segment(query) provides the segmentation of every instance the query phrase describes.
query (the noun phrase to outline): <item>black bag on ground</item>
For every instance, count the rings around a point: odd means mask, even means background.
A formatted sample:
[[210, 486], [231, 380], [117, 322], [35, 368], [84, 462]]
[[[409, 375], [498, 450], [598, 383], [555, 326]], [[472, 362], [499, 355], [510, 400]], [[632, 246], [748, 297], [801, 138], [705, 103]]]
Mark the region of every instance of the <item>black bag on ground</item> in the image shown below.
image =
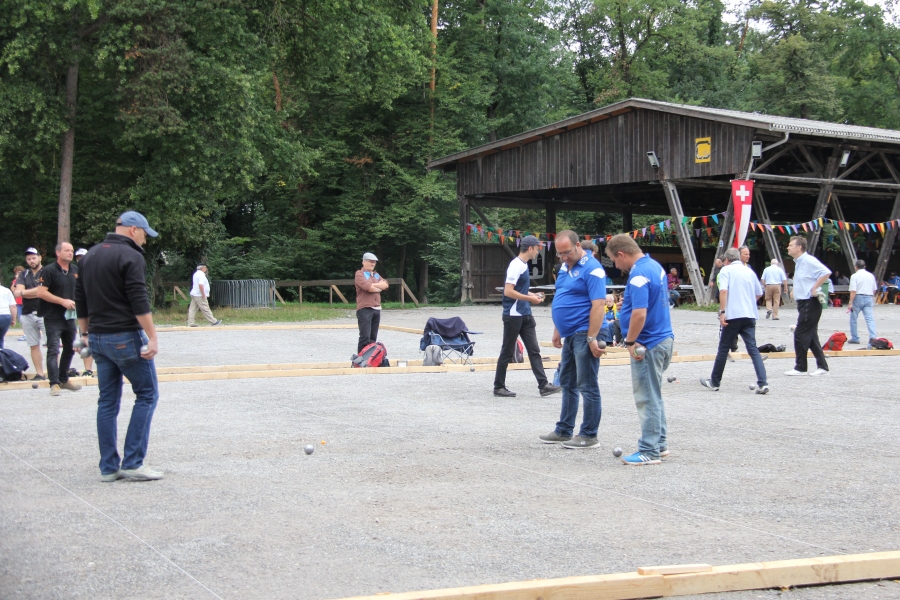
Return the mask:
[[762, 353], [779, 352], [784, 352], [786, 348], [784, 345], [776, 346], [770, 343], [768, 343], [758, 346], [758, 351]]
[[356, 368], [377, 367], [386, 367], [390, 365], [387, 359], [387, 350], [383, 343], [379, 342], [374, 342], [364, 347], [358, 356], [352, 360], [352, 366]]
[[873, 338], [868, 342], [872, 349], [879, 350], [890, 350], [894, 349], [893, 344], [886, 338]]
[[29, 367], [28, 362], [20, 354], [8, 349], [0, 349], [0, 380], [5, 381], [20, 381], [26, 379], [25, 372]]

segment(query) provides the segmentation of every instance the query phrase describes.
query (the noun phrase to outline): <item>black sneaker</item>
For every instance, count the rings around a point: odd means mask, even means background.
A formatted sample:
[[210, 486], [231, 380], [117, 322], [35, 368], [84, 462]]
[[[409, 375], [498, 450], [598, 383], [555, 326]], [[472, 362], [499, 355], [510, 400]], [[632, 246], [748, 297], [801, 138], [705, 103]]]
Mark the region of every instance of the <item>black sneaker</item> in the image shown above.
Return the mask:
[[94, 377], [94, 372], [91, 370], [84, 370], [82, 374], [83, 377]]
[[73, 368], [70, 368], [67, 374], [69, 378], [80, 376], [77, 370]]
[[45, 376], [41, 375], [35, 375], [32, 379], [32, 381], [44, 381], [48, 379]]
[[222, 319], [218, 319], [215, 323], [212, 324], [212, 326], [218, 326], [222, 324], [223, 322], [223, 320]]
[[546, 383], [543, 387], [539, 388], [540, 394], [542, 396], [548, 396], [561, 391], [561, 386], [557, 386], [550, 383]]
[[501, 397], [516, 397], [516, 393], [507, 389], [505, 386], [501, 388], [495, 388], [493, 391], [494, 396]]

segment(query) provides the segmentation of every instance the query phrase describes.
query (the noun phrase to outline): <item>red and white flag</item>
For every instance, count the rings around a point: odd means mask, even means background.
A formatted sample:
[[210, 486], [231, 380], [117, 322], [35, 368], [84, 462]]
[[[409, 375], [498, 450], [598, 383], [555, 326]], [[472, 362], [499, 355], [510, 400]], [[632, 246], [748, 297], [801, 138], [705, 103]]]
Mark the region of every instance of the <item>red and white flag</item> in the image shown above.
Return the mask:
[[744, 242], [750, 221], [751, 215], [754, 182], [751, 180], [732, 180], [732, 192], [734, 212], [735, 232], [734, 248], [740, 247]]

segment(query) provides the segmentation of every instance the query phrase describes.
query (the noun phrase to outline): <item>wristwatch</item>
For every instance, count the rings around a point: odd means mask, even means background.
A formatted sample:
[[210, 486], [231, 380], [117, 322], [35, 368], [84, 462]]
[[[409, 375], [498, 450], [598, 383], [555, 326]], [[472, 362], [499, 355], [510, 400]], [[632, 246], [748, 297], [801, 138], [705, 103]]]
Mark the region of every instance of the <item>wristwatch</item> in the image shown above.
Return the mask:
[[586, 336], [586, 342], [589, 344], [595, 341], [596, 339], [596, 337], [588, 336]]
[[726, 311], [725, 310], [721, 310], [720, 309], [719, 314], [725, 314]]
[[636, 340], [634, 341], [626, 341], [623, 343], [627, 346], [631, 346], [635, 345], [636, 341]]

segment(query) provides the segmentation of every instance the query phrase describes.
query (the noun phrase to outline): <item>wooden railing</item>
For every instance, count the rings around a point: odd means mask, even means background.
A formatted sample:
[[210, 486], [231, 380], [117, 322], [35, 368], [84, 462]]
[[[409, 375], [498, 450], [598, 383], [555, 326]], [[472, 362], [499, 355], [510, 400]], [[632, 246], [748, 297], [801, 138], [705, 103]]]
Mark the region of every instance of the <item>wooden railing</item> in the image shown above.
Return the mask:
[[[355, 281], [351, 279], [332, 279], [330, 280], [308, 280], [304, 281], [298, 280], [276, 281], [274, 293], [282, 305], [286, 303], [276, 289], [280, 288], [297, 287], [299, 302], [302, 305], [303, 287], [329, 287], [329, 304], [333, 304], [334, 293], [338, 296], [344, 304], [350, 304], [337, 286], [355, 286]], [[419, 307], [419, 301], [402, 278], [386, 278], [387, 282], [392, 285], [398, 286], [401, 307], [405, 306], [406, 295], [408, 295], [415, 306]], [[175, 282], [163, 282], [163, 287], [172, 288], [174, 297], [180, 296], [189, 302], [190, 298], [181, 288], [189, 289], [192, 284], [187, 281], [177, 281]]]

